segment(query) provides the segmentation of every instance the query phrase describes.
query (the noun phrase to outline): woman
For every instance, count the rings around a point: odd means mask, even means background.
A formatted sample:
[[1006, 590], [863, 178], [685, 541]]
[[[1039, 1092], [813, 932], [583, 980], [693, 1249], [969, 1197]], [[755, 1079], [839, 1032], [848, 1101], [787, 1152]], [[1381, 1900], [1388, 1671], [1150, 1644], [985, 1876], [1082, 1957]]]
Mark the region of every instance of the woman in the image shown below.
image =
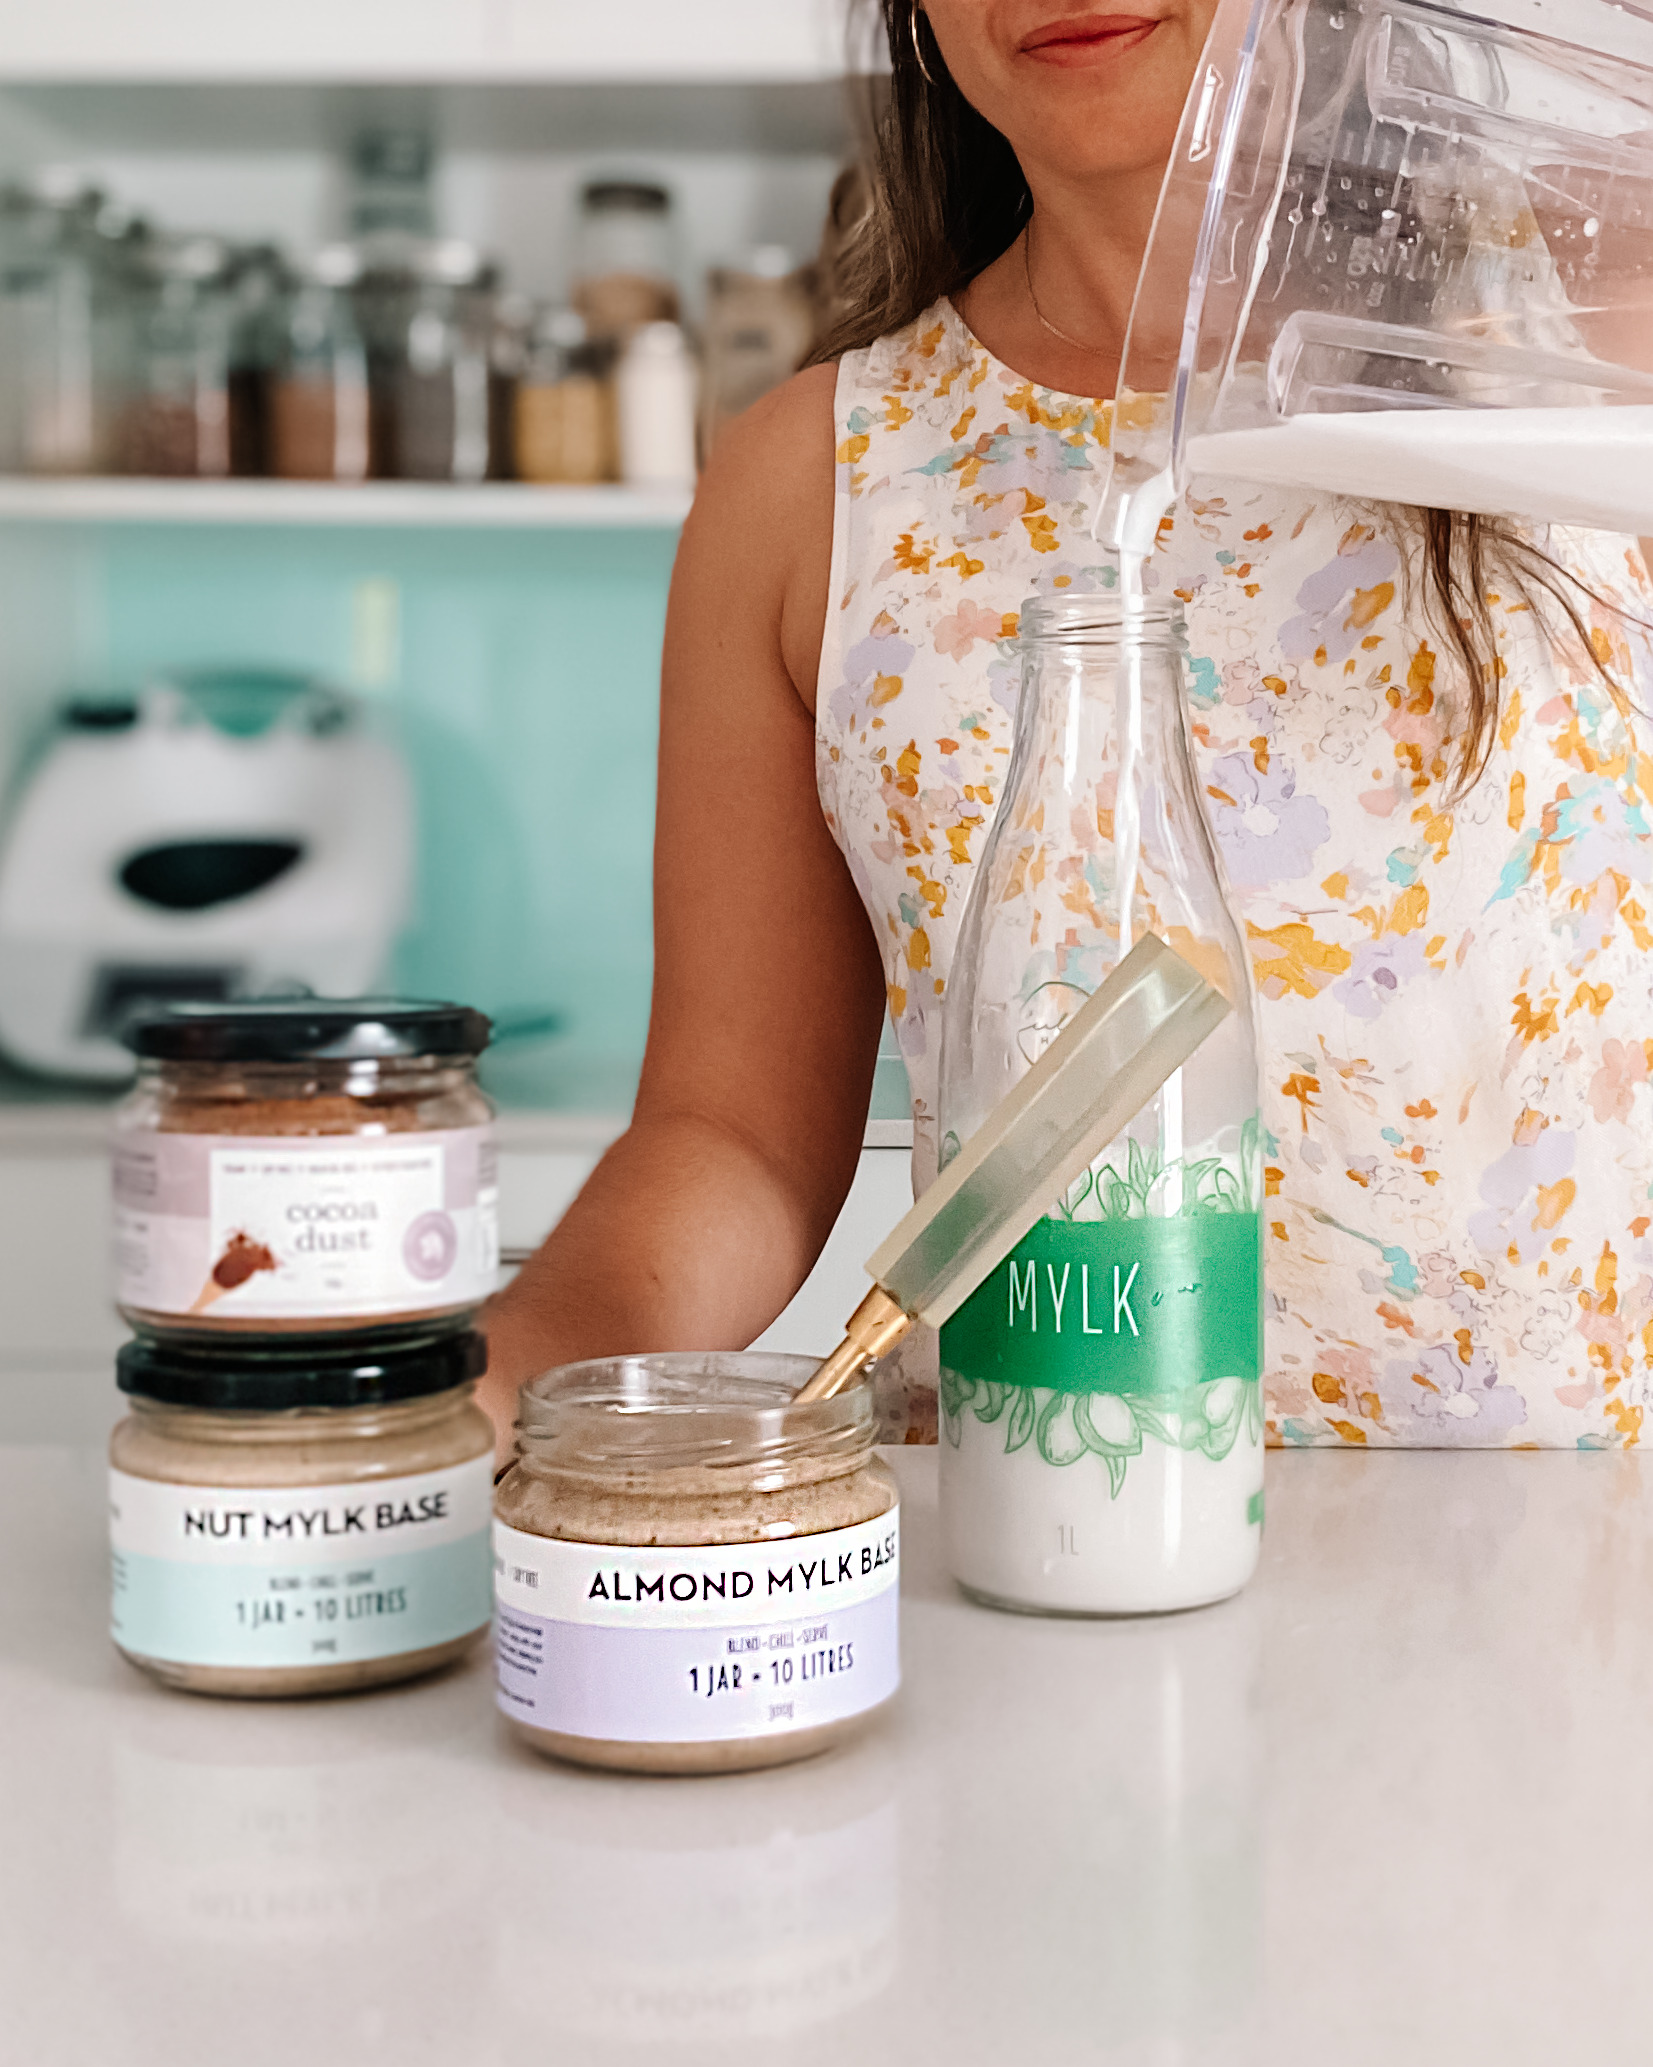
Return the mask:
[[[1157, 193], [1215, 0], [1129, 0], [1129, 13], [1098, 14], [1071, 0], [883, 0], [895, 71], [871, 213], [830, 354], [757, 408], [720, 442], [682, 539], [668, 617], [662, 722], [654, 1011], [635, 1117], [546, 1245], [491, 1312], [488, 1399], [503, 1428], [519, 1381], [556, 1361], [626, 1349], [741, 1346], [772, 1321], [810, 1269], [854, 1173], [882, 1011], [894, 1015], [914, 1090], [917, 1182], [933, 1175], [939, 1012], [960, 915], [991, 819], [1012, 730], [1014, 615], [1026, 594], [1084, 569], [1111, 383]], [[1476, 521], [1202, 481], [1161, 544], [1188, 608], [1195, 744], [1261, 992], [1269, 1162], [1268, 1414], [1275, 1438], [1293, 1442], [1609, 1445], [1637, 1440], [1653, 1352], [1652, 761], [1641, 756], [1620, 685], [1646, 682], [1647, 574], [1629, 540], [1552, 539], [1569, 572]], [[933, 1343], [881, 1382], [890, 1432], [922, 1440], [934, 1426]]]

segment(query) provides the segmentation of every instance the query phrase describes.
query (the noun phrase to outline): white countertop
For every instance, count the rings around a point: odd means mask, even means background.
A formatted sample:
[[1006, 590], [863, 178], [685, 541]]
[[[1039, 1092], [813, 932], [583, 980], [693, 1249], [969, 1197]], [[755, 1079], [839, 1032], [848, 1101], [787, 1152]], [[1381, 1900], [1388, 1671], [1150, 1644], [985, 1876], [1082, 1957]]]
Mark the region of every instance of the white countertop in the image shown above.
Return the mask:
[[1653, 2055], [1653, 1997], [1643, 1943], [1653, 1868], [1653, 1473], [1633, 1454], [1290, 1454], [1269, 1459], [1269, 1531], [1261, 1577], [1236, 1603], [1167, 1620], [1098, 1624], [997, 1616], [964, 1603], [937, 1568], [933, 1454], [897, 1453], [905, 1500], [905, 1687], [896, 1711], [855, 1747], [796, 1768], [723, 1780], [647, 1781], [585, 1775], [517, 1751], [495, 1723], [485, 1662], [436, 1683], [354, 1700], [259, 1708], [167, 1695], [125, 1665], [106, 1643], [101, 1459], [90, 1450], [0, 1448], [0, 1999], [6, 2058], [33, 2067], [528, 2067], [977, 2067], [1401, 2067], [1643, 2062]]

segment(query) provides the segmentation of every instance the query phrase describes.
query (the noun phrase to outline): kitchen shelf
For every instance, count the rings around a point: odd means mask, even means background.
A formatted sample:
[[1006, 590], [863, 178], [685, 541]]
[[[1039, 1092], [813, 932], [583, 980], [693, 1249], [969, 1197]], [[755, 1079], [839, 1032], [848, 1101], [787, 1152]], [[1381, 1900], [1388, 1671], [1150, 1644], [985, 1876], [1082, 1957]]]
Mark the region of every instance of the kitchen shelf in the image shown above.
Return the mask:
[[99, 478], [52, 480], [0, 478], [0, 522], [72, 525], [282, 526], [423, 529], [456, 527], [525, 530], [667, 530], [679, 527], [693, 499], [688, 491], [605, 485], [591, 487], [497, 483], [468, 486], [414, 482], [377, 482], [358, 485], [261, 480], [206, 481]]
[[139, 82], [82, 79], [14, 80], [0, 67], [0, 133], [35, 161], [101, 159], [112, 153], [211, 153], [237, 160], [251, 153], [340, 152], [365, 126], [415, 126], [429, 133], [442, 153], [658, 155], [670, 151], [844, 154], [851, 145], [851, 108], [841, 76], [781, 78], [601, 79], [578, 83], [524, 76], [495, 82], [442, 81], [405, 83], [230, 79], [209, 86], [167, 79]]

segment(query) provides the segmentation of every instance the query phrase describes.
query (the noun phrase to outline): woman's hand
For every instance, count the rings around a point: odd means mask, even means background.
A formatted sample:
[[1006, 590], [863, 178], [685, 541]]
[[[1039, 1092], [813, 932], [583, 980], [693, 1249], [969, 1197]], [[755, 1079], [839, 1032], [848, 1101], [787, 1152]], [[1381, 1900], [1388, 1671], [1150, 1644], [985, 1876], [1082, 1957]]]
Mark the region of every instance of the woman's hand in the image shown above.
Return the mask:
[[743, 1348], [770, 1324], [809, 1273], [854, 1177], [868, 1105], [885, 989], [874, 936], [815, 793], [813, 703], [832, 554], [834, 368], [804, 372], [727, 428], [705, 473], [678, 552], [665, 637], [655, 856], [655, 975], [648, 1045], [633, 1119], [546, 1243], [484, 1313], [491, 1360], [479, 1396], [507, 1438], [521, 1382], [558, 1362], [638, 1350]]

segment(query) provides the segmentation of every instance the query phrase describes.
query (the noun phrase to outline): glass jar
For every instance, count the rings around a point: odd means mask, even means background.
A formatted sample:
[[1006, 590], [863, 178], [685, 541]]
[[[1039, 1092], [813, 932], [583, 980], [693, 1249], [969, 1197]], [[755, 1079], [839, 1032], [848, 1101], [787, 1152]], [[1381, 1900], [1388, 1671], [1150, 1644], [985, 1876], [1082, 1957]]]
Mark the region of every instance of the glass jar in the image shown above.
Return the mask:
[[802, 1759], [835, 1744], [893, 1696], [898, 1684], [898, 1492], [873, 1452], [874, 1414], [868, 1386], [799, 1407], [792, 1397], [816, 1367], [810, 1359], [755, 1353], [678, 1353], [593, 1361], [553, 1370], [522, 1388], [517, 1453], [496, 1489], [494, 1534], [499, 1707], [533, 1748], [585, 1764], [654, 1773], [730, 1772]]
[[356, 303], [368, 354], [375, 470], [388, 478], [474, 482], [504, 475], [508, 455], [495, 451], [495, 411], [491, 400], [495, 267], [468, 244], [447, 240], [368, 247]]
[[490, 1038], [487, 1018], [462, 1006], [401, 1000], [305, 1001], [178, 1005], [134, 1018], [121, 1036], [138, 1059], [137, 1084], [116, 1112], [113, 1165], [117, 1303], [138, 1333], [177, 1336], [419, 1330], [469, 1314], [494, 1290], [498, 1264], [497, 1185], [491, 1104], [476, 1083], [476, 1059]]
[[486, 1352], [475, 1333], [446, 1333], [376, 1351], [364, 1345], [319, 1355], [314, 1345], [264, 1341], [205, 1346], [137, 1341], [119, 1352], [116, 1377], [132, 1408], [110, 1438], [111, 1636], [124, 1655], [165, 1684], [193, 1692], [260, 1697], [350, 1692], [435, 1671], [469, 1651], [489, 1622], [488, 1524], [493, 1462], [493, 1427], [471, 1398]]
[[615, 378], [615, 400], [620, 479], [633, 486], [663, 489], [693, 489], [697, 474], [698, 370], [683, 329], [673, 322], [652, 322], [633, 329], [620, 352]]
[[1143, 934], [1157, 934], [1231, 1001], [1230, 1015], [941, 1331], [941, 1489], [945, 1556], [965, 1590], [988, 1603], [1058, 1613], [1130, 1613], [1189, 1607], [1236, 1592], [1255, 1570], [1261, 1539], [1263, 1471], [1260, 1080], [1250, 967], [1201, 809], [1185, 719], [1181, 617], [1153, 602], [1124, 613], [1118, 593], [1034, 597], [1021, 612], [1022, 687], [1013, 760], [963, 921], [944, 1009], [940, 1102], [943, 1167]]
[[229, 290], [232, 298], [228, 384], [230, 473], [238, 477], [264, 478], [273, 472], [273, 393], [285, 351], [288, 300], [293, 288], [292, 276], [278, 248], [271, 243], [240, 246], [231, 253]]
[[229, 388], [234, 311], [229, 247], [208, 235], [158, 239], [139, 254], [132, 384], [123, 415], [120, 463], [127, 474], [226, 478], [231, 468]]
[[101, 232], [102, 197], [97, 189], [58, 181], [38, 186], [10, 186], [0, 193], [0, 471], [33, 474], [84, 474], [106, 471], [112, 463], [115, 419], [127, 366], [131, 302], [125, 243]]
[[572, 308], [541, 311], [533, 323], [514, 400], [514, 455], [517, 478], [527, 481], [590, 484], [615, 479], [617, 462], [614, 416], [613, 347], [588, 340], [584, 320]]
[[743, 268], [714, 268], [709, 277], [704, 343], [705, 370], [702, 397], [701, 452], [708, 456], [722, 427], [795, 373], [811, 346], [815, 325], [810, 275], [793, 269], [788, 251], [778, 246], [755, 249]]
[[360, 254], [351, 246], [333, 246], [321, 251], [303, 271], [288, 309], [272, 398], [271, 427], [271, 471], [281, 478], [361, 482], [372, 474], [367, 353], [356, 319], [353, 294], [361, 275]]
[[671, 198], [667, 188], [649, 181], [601, 180], [589, 183], [581, 191], [573, 300], [593, 339], [616, 343], [639, 325], [659, 321], [676, 322], [680, 315]]

